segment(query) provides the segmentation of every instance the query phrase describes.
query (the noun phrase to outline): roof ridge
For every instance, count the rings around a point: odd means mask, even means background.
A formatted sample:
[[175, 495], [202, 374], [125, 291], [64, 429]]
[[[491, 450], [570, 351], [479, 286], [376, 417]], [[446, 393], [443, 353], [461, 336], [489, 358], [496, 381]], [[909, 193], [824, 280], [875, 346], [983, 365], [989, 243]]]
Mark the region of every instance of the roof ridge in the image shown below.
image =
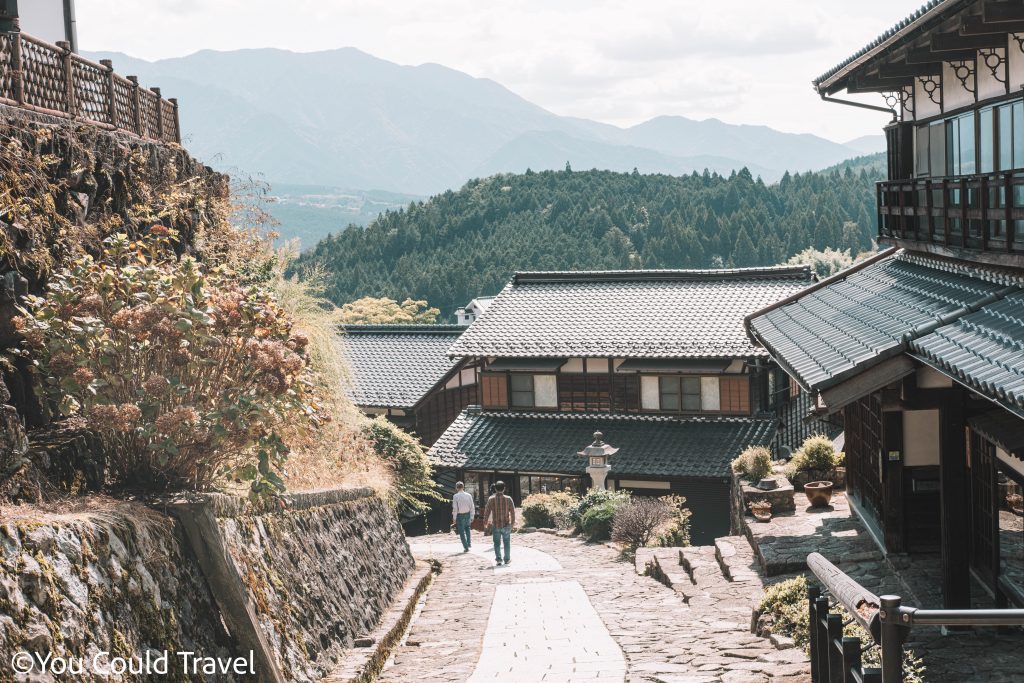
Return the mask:
[[520, 419], [541, 419], [574, 421], [597, 420], [680, 423], [682, 424], [699, 423], [712, 424], [752, 422], [777, 419], [774, 413], [764, 412], [751, 415], [738, 416], [722, 415], [673, 415], [642, 413], [616, 413], [594, 412], [587, 413], [571, 412], [556, 412], [487, 410], [471, 406], [463, 410], [460, 416], [476, 418], [483, 417], [502, 417]]
[[809, 265], [780, 265], [776, 266], [723, 269], [652, 269], [573, 271], [518, 271], [513, 275], [512, 284], [527, 282], [541, 283], [546, 282], [577, 282], [582, 281], [605, 282], [699, 280], [789, 279], [798, 277], [812, 280], [813, 274]]
[[467, 327], [454, 324], [410, 323], [403, 323], [399, 324], [344, 324], [340, 326], [341, 330], [349, 334], [378, 333], [382, 332], [428, 334], [442, 334], [447, 335], [464, 331]]

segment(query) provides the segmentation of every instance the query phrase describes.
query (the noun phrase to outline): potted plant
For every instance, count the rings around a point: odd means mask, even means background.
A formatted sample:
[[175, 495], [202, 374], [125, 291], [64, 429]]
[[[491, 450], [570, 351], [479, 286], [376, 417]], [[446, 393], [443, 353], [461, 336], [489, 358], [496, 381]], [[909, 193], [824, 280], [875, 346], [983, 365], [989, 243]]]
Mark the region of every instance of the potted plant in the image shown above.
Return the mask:
[[811, 506], [817, 508], [827, 507], [830, 503], [833, 490], [833, 482], [829, 481], [817, 481], [804, 484], [804, 491]]
[[764, 522], [770, 521], [772, 516], [771, 507], [771, 503], [765, 499], [753, 501], [749, 504], [750, 511], [757, 521]]
[[1007, 503], [1012, 511], [1017, 514], [1021, 514], [1024, 513], [1024, 497], [1020, 494], [1015, 493], [1013, 494], [1007, 494], [1006, 499]]
[[834, 483], [837, 467], [843, 462], [843, 454], [835, 451], [832, 441], [826, 435], [818, 434], [807, 438], [786, 465], [785, 471], [787, 475], [797, 489], [806, 488], [807, 482], [827, 480]]

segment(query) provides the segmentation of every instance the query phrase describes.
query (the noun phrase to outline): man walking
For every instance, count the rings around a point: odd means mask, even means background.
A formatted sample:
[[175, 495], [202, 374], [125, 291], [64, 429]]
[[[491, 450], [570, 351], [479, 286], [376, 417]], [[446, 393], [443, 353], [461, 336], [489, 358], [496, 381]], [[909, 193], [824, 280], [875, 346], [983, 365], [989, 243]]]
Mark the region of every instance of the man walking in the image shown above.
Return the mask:
[[[484, 514], [485, 532], [492, 527], [494, 549], [497, 566], [510, 564], [510, 535], [515, 522], [515, 507], [512, 499], [504, 494], [505, 488], [504, 482], [499, 481], [494, 484], [495, 493], [488, 500], [486, 504]], [[502, 542], [504, 546], [504, 555], [500, 554]]]
[[475, 509], [475, 502], [471, 494], [465, 491], [464, 482], [456, 482], [456, 491], [452, 500], [452, 511], [453, 521], [460, 539], [464, 548], [464, 552], [468, 552], [471, 546], [471, 525]]

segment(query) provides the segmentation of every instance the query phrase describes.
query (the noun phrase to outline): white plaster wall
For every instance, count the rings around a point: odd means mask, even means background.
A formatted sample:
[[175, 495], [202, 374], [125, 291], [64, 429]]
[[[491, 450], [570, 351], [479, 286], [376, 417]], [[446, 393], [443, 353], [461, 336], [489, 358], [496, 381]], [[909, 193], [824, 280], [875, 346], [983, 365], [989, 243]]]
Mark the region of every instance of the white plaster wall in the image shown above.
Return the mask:
[[918, 387], [923, 389], [940, 388], [947, 388], [952, 386], [952, 380], [945, 375], [929, 367], [922, 367], [917, 370], [916, 375], [916, 382]]
[[1024, 35], [1019, 34], [1013, 34], [1008, 43], [1008, 61], [1009, 79], [1008, 83], [1011, 92], [1020, 89], [1024, 84], [1024, 54], [1021, 50], [1017, 40], [1013, 38], [1013, 35], [1017, 35], [1024, 38]]
[[643, 410], [658, 410], [660, 407], [660, 399], [659, 382], [657, 377], [649, 376], [641, 376], [641, 405]]
[[942, 101], [944, 111], [949, 111], [973, 104], [975, 100], [974, 93], [970, 90], [975, 90], [976, 74], [971, 74], [966, 81], [966, 87], [962, 84], [959, 78], [955, 75], [956, 71], [950, 62], [943, 62], [942, 85], [943, 96]]
[[567, 373], [583, 373], [583, 358], [570, 358], [561, 366], [560, 371]]
[[599, 373], [607, 374], [609, 371], [609, 363], [607, 358], [588, 358], [586, 362], [586, 370], [588, 374]]
[[932, 101], [924, 89], [919, 79], [915, 78], [914, 85], [914, 97], [916, 109], [916, 118], [921, 119], [940, 114], [941, 110], [939, 104]]
[[624, 479], [619, 481], [620, 488], [630, 488], [666, 490], [671, 490], [671, 483], [667, 481], [639, 480], [626, 480]]
[[557, 407], [558, 403], [557, 388], [557, 379], [555, 375], [534, 375], [534, 381], [535, 403], [536, 407], [548, 408]]
[[465, 368], [461, 370], [462, 382], [464, 386], [472, 385], [476, 384], [476, 372], [474, 368]]
[[939, 466], [940, 430], [940, 410], [935, 410], [903, 411], [903, 420], [904, 462], [905, 466]]
[[720, 410], [720, 400], [719, 377], [701, 377], [701, 406], [702, 410], [710, 410], [715, 411]]
[[[978, 64], [977, 74], [978, 92], [978, 99], [983, 100], [988, 98], [1001, 96], [1006, 94], [1006, 85], [997, 78], [986, 64], [985, 60], [985, 56], [979, 53], [977, 62]], [[1005, 62], [997, 68], [997, 75], [1005, 81], [1007, 72], [1007, 66]], [[997, 49], [997, 53], [1005, 56], [1007, 50], [1001, 49]]]

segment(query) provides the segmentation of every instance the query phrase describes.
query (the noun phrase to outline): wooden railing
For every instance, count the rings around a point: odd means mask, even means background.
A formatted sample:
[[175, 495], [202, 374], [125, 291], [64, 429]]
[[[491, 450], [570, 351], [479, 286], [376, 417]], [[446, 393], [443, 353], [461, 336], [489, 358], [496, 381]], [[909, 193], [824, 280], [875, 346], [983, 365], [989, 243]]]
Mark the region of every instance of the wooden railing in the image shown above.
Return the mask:
[[[876, 596], [819, 554], [811, 553], [807, 558], [807, 565], [834, 600], [836, 605], [841, 605], [849, 616], [847, 621], [839, 614], [831, 612], [832, 604], [815, 585], [808, 588], [810, 658], [812, 681], [816, 683], [902, 683], [904, 676], [904, 645], [913, 626], [969, 627], [990, 626], [1024, 626], [1024, 609], [927, 610], [904, 606], [899, 596], [890, 595]], [[843, 636], [844, 627], [851, 622], [858, 624], [870, 635], [872, 641], [864, 645], [860, 639]], [[881, 668], [862, 667], [862, 656], [868, 649], [879, 647]]]
[[177, 100], [162, 98], [159, 88], [143, 88], [134, 76], [123, 77], [115, 73], [109, 59], [97, 63], [72, 53], [67, 42], [51, 44], [20, 32], [0, 33], [0, 103], [58, 117], [81, 120], [112, 130], [121, 130], [144, 138], [181, 143]]
[[924, 178], [880, 182], [876, 185], [880, 237], [929, 243], [955, 249], [966, 249], [984, 252], [1024, 253], [1024, 173], [1019, 171], [980, 175]]

